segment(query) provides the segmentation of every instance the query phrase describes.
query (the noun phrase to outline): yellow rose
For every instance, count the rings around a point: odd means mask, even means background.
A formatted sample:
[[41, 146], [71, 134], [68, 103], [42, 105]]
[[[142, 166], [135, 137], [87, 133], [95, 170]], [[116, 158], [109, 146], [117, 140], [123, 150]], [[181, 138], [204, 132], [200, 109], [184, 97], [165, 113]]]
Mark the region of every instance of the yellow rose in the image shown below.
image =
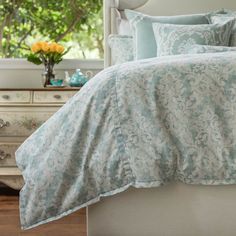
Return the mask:
[[62, 54], [64, 51], [64, 47], [61, 45], [57, 44], [56, 51], [57, 53]]
[[40, 51], [41, 49], [41, 45], [38, 41], [37, 43], [34, 43], [31, 48], [32, 52], [36, 53]]
[[49, 51], [55, 53], [53, 52], [57, 52], [57, 43], [54, 43], [54, 42], [50, 44], [49, 47]]
[[39, 47], [36, 45], [32, 45], [31, 50], [33, 53], [36, 53], [40, 51]]
[[36, 53], [42, 50], [43, 50], [43, 48], [44, 42], [38, 41], [40, 42], [38, 42], [34, 44], [33, 45], [31, 48], [34, 53]]
[[49, 52], [49, 50], [50, 48], [48, 43], [46, 42], [42, 42], [41, 47], [44, 53], [45, 51], [45, 53]]

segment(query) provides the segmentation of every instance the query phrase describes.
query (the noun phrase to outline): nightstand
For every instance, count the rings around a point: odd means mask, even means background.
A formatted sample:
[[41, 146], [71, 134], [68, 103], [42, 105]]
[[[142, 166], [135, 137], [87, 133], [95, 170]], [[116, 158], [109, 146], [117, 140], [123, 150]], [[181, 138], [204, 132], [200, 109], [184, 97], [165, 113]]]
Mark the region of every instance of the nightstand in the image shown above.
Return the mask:
[[0, 182], [5, 184], [10, 187], [16, 189], [20, 189], [23, 185], [23, 179], [16, 165], [15, 156], [15, 152], [24, 140], [28, 137], [41, 125], [50, 117], [64, 104], [74, 95], [78, 92], [80, 88], [65, 87], [67, 88], [53, 88], [31, 89], [0, 89]]

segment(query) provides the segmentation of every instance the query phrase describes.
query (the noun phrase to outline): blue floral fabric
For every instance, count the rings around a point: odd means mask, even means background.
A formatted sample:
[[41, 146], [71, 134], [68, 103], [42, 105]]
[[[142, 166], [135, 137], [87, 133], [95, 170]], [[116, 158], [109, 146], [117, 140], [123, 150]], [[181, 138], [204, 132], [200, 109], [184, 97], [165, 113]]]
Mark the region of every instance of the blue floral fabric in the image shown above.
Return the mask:
[[[236, 21], [236, 12], [234, 11], [229, 10], [225, 10], [222, 12], [214, 12], [208, 15], [207, 17], [210, 24], [216, 24], [228, 22], [229, 18], [234, 18]], [[235, 21], [231, 36], [230, 41], [230, 46], [235, 47], [236, 45], [236, 23]]]
[[202, 45], [195, 44], [190, 46], [188, 46], [190, 47], [185, 49], [187, 50], [183, 53], [189, 54], [200, 53], [212, 53], [227, 52], [232, 51], [236, 52], [236, 47], [232, 47], [218, 46]]
[[197, 44], [217, 46], [229, 46], [229, 41], [233, 27], [235, 22], [234, 18], [230, 18], [230, 20], [228, 19], [227, 23], [221, 24], [192, 25], [177, 25], [171, 24], [153, 23], [153, 28], [156, 40], [158, 47], [157, 52], [157, 56], [162, 56], [182, 54], [185, 53], [186, 49], [192, 45]]
[[236, 184], [236, 52], [226, 52], [224, 53], [184, 55], [170, 56], [127, 63], [108, 68], [94, 77], [66, 104], [23, 143], [16, 153], [17, 163], [24, 177], [25, 184], [20, 194], [20, 213], [22, 228], [27, 229], [57, 219], [85, 206], [99, 201], [100, 197], [107, 196], [123, 191], [131, 186], [138, 187], [157, 187], [173, 180], [177, 180], [191, 184], [207, 184], [211, 185]]
[[108, 39], [108, 42], [111, 49], [112, 63], [114, 65], [116, 65], [134, 60], [133, 40], [133, 38], [132, 36], [122, 35], [110, 35]]

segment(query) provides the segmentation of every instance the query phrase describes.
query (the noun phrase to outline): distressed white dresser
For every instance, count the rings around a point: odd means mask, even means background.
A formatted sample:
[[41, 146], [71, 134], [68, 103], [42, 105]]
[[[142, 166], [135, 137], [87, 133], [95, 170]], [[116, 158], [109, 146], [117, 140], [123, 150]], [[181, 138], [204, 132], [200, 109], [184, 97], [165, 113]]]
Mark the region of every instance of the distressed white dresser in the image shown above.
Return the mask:
[[20, 189], [23, 185], [23, 179], [20, 172], [16, 166], [15, 155], [16, 150], [25, 139], [30, 135], [44, 122], [52, 115], [70, 98], [76, 93], [78, 92], [79, 88], [46, 88], [44, 89], [0, 89], [0, 182], [14, 189]]

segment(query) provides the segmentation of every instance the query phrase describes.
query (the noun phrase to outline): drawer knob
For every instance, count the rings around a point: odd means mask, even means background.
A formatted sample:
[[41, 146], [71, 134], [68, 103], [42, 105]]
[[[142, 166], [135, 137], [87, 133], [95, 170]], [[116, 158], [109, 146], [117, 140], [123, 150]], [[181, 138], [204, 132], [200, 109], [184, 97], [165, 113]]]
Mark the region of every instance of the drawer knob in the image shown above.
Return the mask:
[[0, 160], [3, 160], [7, 158], [11, 158], [11, 154], [7, 153], [6, 153], [2, 150], [0, 150]]
[[62, 96], [57, 94], [55, 95], [54, 96], [55, 99], [60, 99], [61, 97]]
[[10, 96], [8, 95], [2, 95], [2, 98], [6, 100], [9, 100], [10, 98]]
[[26, 117], [26, 119], [20, 122], [19, 121], [19, 125], [24, 127], [25, 128], [30, 131], [34, 130], [39, 127], [42, 123], [43, 122], [33, 119], [35, 118], [31, 118], [27, 119]]
[[7, 121], [5, 122], [4, 120], [0, 119], [0, 129], [5, 127], [9, 127], [10, 125], [11, 124]]

